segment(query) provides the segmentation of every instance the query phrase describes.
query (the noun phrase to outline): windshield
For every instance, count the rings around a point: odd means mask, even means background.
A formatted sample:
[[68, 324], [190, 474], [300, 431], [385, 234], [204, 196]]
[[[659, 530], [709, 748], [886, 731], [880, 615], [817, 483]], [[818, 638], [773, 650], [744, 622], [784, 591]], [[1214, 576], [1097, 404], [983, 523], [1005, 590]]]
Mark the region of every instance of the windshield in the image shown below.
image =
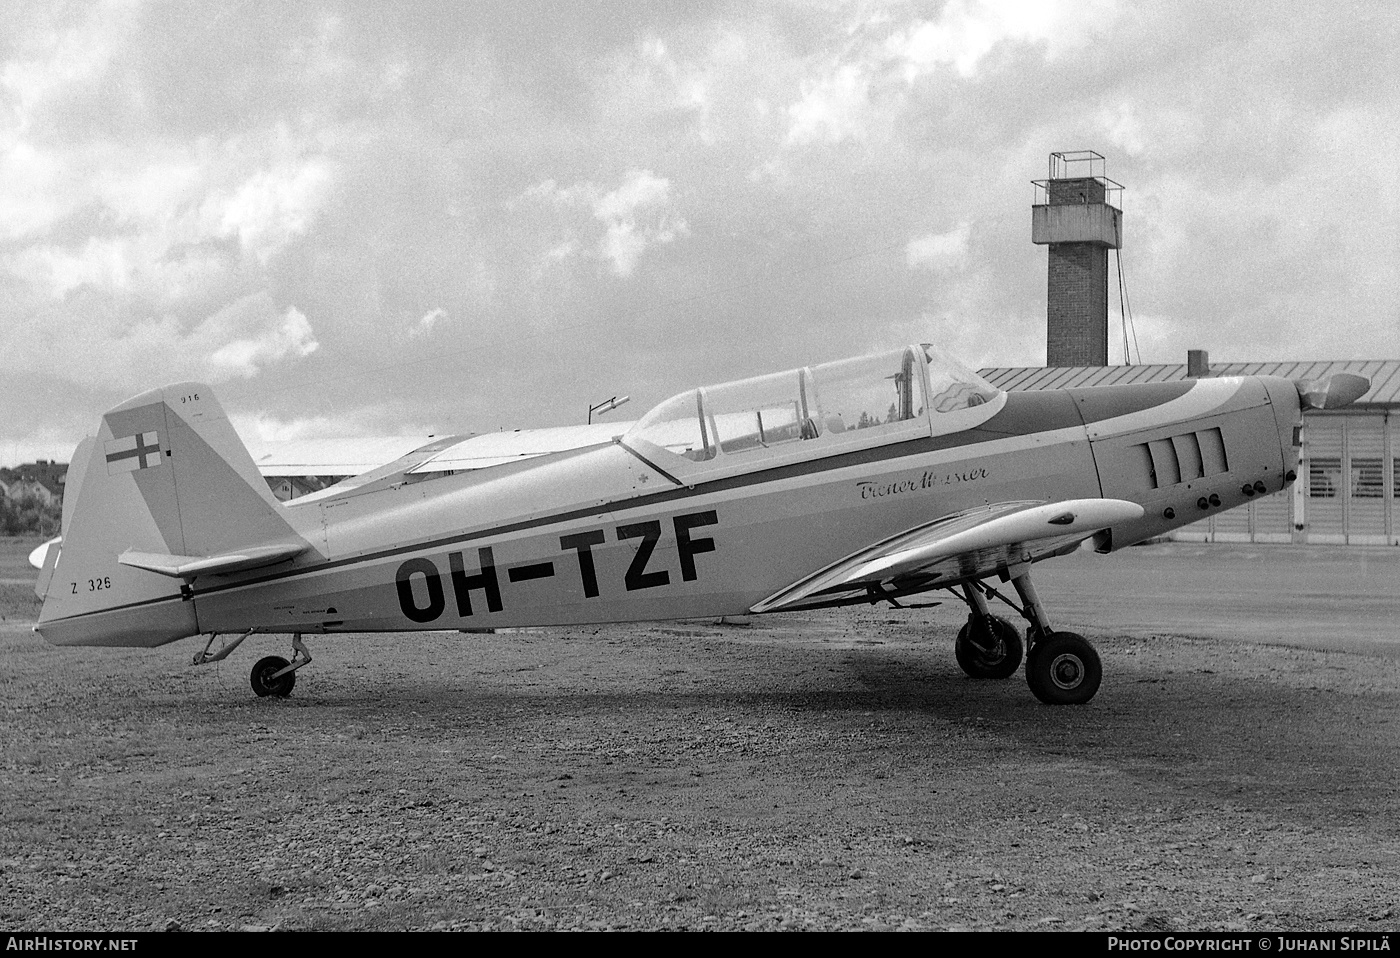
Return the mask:
[[935, 413], [947, 413], [987, 403], [999, 395], [1000, 391], [970, 369], [931, 344], [922, 344], [919, 348], [925, 358], [930, 392], [930, 405]]
[[661, 448], [695, 462], [778, 449], [823, 449], [929, 435], [929, 410], [933, 411], [933, 433], [965, 428], [964, 417], [953, 416], [941, 424], [938, 416], [985, 404], [999, 395], [995, 387], [930, 345], [906, 348], [686, 391], [656, 406], [630, 429], [622, 440], [635, 447], [638, 443]]

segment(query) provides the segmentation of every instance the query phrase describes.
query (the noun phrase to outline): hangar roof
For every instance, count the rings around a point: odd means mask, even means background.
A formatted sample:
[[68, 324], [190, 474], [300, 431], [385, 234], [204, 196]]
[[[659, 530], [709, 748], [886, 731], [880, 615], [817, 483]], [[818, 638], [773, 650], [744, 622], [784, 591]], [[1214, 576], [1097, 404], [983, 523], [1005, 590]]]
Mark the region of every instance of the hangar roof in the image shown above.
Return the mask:
[[[1072, 387], [1172, 381], [1186, 378], [1186, 364], [1149, 364], [1099, 367], [998, 367], [979, 370], [980, 375], [999, 388], [1011, 391], [1028, 391]], [[1370, 378], [1371, 387], [1356, 405], [1400, 406], [1400, 360], [1379, 360], [1212, 363], [1209, 376], [1274, 375], [1292, 379], [1316, 380], [1337, 372], [1355, 373]]]

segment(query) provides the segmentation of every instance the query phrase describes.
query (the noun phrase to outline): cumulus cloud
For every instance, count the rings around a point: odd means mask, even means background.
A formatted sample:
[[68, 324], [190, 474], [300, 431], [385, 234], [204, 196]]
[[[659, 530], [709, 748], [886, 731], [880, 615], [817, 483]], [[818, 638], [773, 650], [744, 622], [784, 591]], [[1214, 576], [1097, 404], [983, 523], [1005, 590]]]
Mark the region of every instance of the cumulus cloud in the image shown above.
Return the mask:
[[[655, 176], [649, 169], [628, 171], [619, 187], [605, 193], [592, 181], [584, 181], [562, 189], [550, 178], [526, 190], [515, 200], [543, 202], [566, 208], [586, 208], [605, 231], [594, 248], [597, 256], [608, 263], [611, 272], [621, 278], [631, 277], [644, 250], [650, 246], [669, 243], [689, 234], [688, 223], [682, 218], [667, 213], [671, 187], [669, 179]], [[547, 261], [562, 261], [574, 255], [579, 248], [577, 241], [571, 237], [555, 244], [543, 255]]]
[[963, 223], [946, 233], [930, 234], [911, 240], [906, 247], [906, 261], [911, 268], [946, 269], [962, 265], [966, 258], [971, 227], [969, 223]]
[[100, 85], [110, 64], [136, 27], [137, 3], [111, 0], [72, 9], [38, 7], [27, 11], [7, 10], [7, 19], [14, 32], [8, 51], [12, 54], [0, 69], [0, 84], [12, 106], [17, 126], [24, 131], [39, 121], [43, 112], [77, 91], [87, 90]]
[[74, 207], [75, 201], [69, 189], [68, 174], [63, 165], [31, 144], [10, 134], [0, 136], [0, 180], [5, 184], [0, 190], [0, 240], [15, 240], [41, 232]]
[[860, 138], [863, 133], [863, 118], [870, 92], [871, 78], [866, 66], [857, 64], [843, 64], [832, 75], [816, 80], [803, 81], [803, 97], [788, 109], [791, 121], [787, 142], [801, 144], [817, 141], [835, 143], [850, 138]]
[[[165, 306], [188, 295], [209, 294], [235, 272], [261, 268], [309, 227], [333, 178], [334, 167], [315, 144], [274, 119], [184, 139], [171, 135], [163, 121], [180, 101], [158, 86], [143, 86], [143, 72], [157, 64], [136, 54], [146, 17], [140, 2], [105, 0], [96, 3], [10, 12], [14, 35], [0, 69], [0, 249], [0, 280], [17, 280], [38, 296], [61, 299], [80, 287], [92, 287], [116, 298], [135, 294]], [[186, 38], [176, 28], [159, 49], [167, 55], [183, 40], [201, 42], [199, 34]], [[240, 255], [232, 257], [210, 245], [227, 241]]]
[[152, 234], [90, 237], [78, 248], [60, 244], [32, 244], [0, 259], [0, 272], [27, 284], [34, 293], [61, 301], [74, 290], [86, 286], [114, 295], [139, 294], [161, 302], [175, 302], [220, 284], [230, 273], [231, 263], [217, 243], [175, 243], [167, 236]]
[[545, 259], [549, 261], [560, 261], [568, 259], [577, 254], [579, 247], [577, 241], [572, 239], [568, 239], [560, 243], [548, 250], [545, 254]]
[[[131, 390], [183, 379], [199, 379], [214, 382], [253, 378], [267, 369], [311, 355], [320, 347], [308, 318], [295, 307], [278, 308], [265, 291], [240, 298], [192, 325], [171, 314], [133, 319], [122, 315], [91, 315], [81, 327], [82, 347], [74, 346], [61, 330], [7, 331], [0, 344], [5, 364], [14, 372], [41, 373], [95, 387]], [[54, 347], [55, 342], [66, 345], [66, 351]]]
[[231, 196], [215, 198], [214, 204], [222, 210], [219, 227], [221, 233], [236, 235], [244, 249], [250, 252], [263, 264], [295, 237], [305, 232], [312, 214], [319, 205], [331, 180], [329, 164], [315, 158], [298, 162], [280, 164], [274, 168], [256, 173], [239, 186]]
[[[252, 268], [265, 267], [270, 259], [308, 229], [312, 218], [324, 198], [331, 179], [330, 164], [318, 158], [278, 162], [258, 170], [258, 157], [244, 157], [228, 170], [229, 160], [189, 155], [151, 160], [129, 155], [110, 157], [107, 169], [74, 184], [61, 177], [35, 187], [25, 209], [16, 211], [23, 228], [48, 235], [19, 245], [0, 259], [0, 272], [25, 282], [40, 294], [60, 299], [78, 286], [89, 285], [112, 294], [137, 293], [170, 303], [204, 289], [240, 269], [240, 257], [228, 257], [219, 244], [232, 241]], [[88, 234], [79, 244], [64, 240], [63, 217], [72, 217], [75, 196], [92, 221]], [[254, 165], [254, 170], [240, 175], [237, 165]], [[55, 168], [63, 168], [64, 159], [55, 157]]]
[[[640, 41], [623, 55], [616, 58], [613, 70], [598, 81], [598, 97], [608, 122], [631, 126], [647, 116], [682, 123], [701, 143], [712, 145], [718, 141], [725, 119], [715, 116], [713, 84], [724, 81], [714, 70], [717, 61], [730, 68], [732, 37], [723, 37], [698, 58], [679, 56], [671, 44], [652, 35]], [[744, 51], [738, 50], [738, 58], [742, 59]]]
[[206, 364], [212, 379], [219, 380], [230, 378], [253, 378], [264, 367], [289, 358], [303, 358], [316, 351], [319, 345], [306, 316], [294, 307], [289, 307], [278, 320], [265, 314], [266, 297], [260, 294], [252, 300], [240, 301], [208, 319], [195, 330], [191, 338], [215, 340], [233, 336], [209, 354]]
[[632, 170], [617, 189], [597, 199], [593, 204], [594, 217], [606, 224], [606, 233], [600, 245], [601, 254], [610, 264], [615, 275], [625, 278], [631, 275], [641, 254], [649, 245], [669, 243], [689, 231], [684, 219], [674, 219], [659, 215], [653, 216], [650, 223], [638, 223], [642, 216], [665, 204], [669, 198], [670, 182], [645, 170]]
[[410, 338], [420, 338], [429, 335], [438, 322], [447, 317], [447, 311], [440, 307], [435, 308], [424, 315], [408, 329]]
[[274, 443], [297, 440], [357, 435], [360, 426], [345, 420], [321, 415], [284, 418], [266, 411], [230, 413], [229, 418], [235, 430], [246, 444]]
[[966, 80], [977, 76], [989, 54], [1006, 43], [1041, 47], [1047, 60], [1083, 46], [1112, 26], [1116, 0], [950, 0], [936, 17], [899, 27], [885, 10], [864, 17], [849, 28], [850, 35], [837, 56], [800, 82], [801, 97], [789, 107], [788, 145], [829, 144], [865, 139], [877, 118], [888, 124], [908, 100], [908, 87], [927, 74], [943, 68]]
[[1116, 13], [1114, 0], [960, 0], [951, 0], [935, 19], [918, 22], [888, 38], [886, 50], [900, 61], [905, 79], [911, 82], [935, 67], [951, 67], [963, 78], [973, 77], [988, 54], [1004, 42], [1044, 45], [1048, 58], [1082, 46], [1111, 26]]
[[1146, 132], [1133, 102], [1121, 102], [1111, 108], [1100, 111], [1098, 118], [1098, 125], [1103, 131], [1108, 141], [1120, 149], [1128, 156], [1137, 156], [1146, 149]]
[[303, 450], [309, 450], [313, 440], [359, 437], [405, 435], [428, 436], [432, 430], [420, 424], [393, 423], [392, 428], [386, 428], [390, 414], [381, 407], [369, 407], [335, 415], [316, 414], [289, 417], [263, 411], [230, 413], [229, 418], [237, 433], [250, 447], [265, 444], [301, 441]]
[[632, 219], [639, 209], [664, 203], [669, 198], [670, 180], [656, 177], [648, 170], [631, 170], [618, 188], [594, 201], [592, 205], [595, 217], [605, 222], [611, 222]]

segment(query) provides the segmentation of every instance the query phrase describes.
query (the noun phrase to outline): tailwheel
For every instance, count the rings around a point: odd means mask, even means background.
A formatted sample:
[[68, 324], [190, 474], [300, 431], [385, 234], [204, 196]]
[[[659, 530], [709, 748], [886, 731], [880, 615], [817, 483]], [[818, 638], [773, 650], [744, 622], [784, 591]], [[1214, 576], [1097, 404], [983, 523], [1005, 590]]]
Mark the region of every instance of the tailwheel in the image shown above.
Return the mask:
[[288, 671], [281, 675], [276, 674], [291, 666], [290, 661], [278, 656], [267, 656], [257, 661], [250, 674], [250, 683], [255, 694], [260, 697], [272, 696], [281, 697], [289, 696], [295, 684], [295, 671]]
[[1033, 644], [1026, 660], [1026, 675], [1031, 691], [1044, 704], [1086, 704], [1097, 693], [1102, 677], [1101, 661], [1094, 647], [1083, 636], [1068, 632], [1052, 632]]
[[1010, 622], [993, 615], [970, 615], [968, 621], [958, 633], [954, 650], [957, 663], [969, 677], [976, 679], [1004, 679], [1014, 674], [1023, 659], [1024, 646], [1018, 631]]
[[311, 662], [312, 658], [302, 639], [300, 634], [294, 634], [291, 639], [294, 653], [291, 661], [275, 656], [264, 657], [255, 664], [250, 675], [250, 681], [253, 691], [260, 697], [272, 696], [281, 697], [289, 696], [295, 684], [296, 671]]

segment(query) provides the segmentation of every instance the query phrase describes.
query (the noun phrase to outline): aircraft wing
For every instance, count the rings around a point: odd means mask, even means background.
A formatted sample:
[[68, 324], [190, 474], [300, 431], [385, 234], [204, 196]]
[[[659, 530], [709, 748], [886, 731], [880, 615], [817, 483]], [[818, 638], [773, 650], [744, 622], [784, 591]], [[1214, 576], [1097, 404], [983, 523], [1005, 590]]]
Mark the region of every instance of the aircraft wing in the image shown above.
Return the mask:
[[945, 516], [884, 539], [792, 584], [753, 606], [750, 612], [759, 613], [829, 605], [875, 593], [907, 594], [994, 574], [1000, 569], [1062, 552], [1115, 524], [1141, 518], [1144, 509], [1138, 504], [1118, 499], [1076, 499], [1057, 502], [1019, 501], [997, 503]]
[[256, 466], [261, 474], [268, 477], [295, 476], [357, 476], [435, 445], [435, 437], [389, 436], [385, 437], [357, 437], [303, 438], [291, 440], [250, 440], [247, 444]]
[[517, 430], [472, 435], [442, 450], [412, 471], [416, 473], [481, 469], [610, 442], [627, 431], [632, 423], [621, 421], [595, 424]]
[[454, 472], [484, 468], [607, 442], [626, 431], [631, 422], [613, 422], [438, 437], [359, 437], [265, 441], [252, 440], [248, 445], [256, 466], [264, 476], [360, 476], [392, 466], [401, 473]]

